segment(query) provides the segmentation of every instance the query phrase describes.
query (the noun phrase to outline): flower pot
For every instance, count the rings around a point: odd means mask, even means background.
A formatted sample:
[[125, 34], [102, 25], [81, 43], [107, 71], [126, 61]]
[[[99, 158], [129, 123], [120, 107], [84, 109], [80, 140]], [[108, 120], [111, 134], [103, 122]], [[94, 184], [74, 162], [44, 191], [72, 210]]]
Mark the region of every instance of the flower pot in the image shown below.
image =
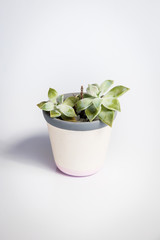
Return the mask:
[[[111, 131], [111, 127], [98, 120], [91, 122], [73, 122], [65, 121], [58, 119], [49, 117], [49, 112], [43, 111], [44, 118], [47, 122], [50, 139], [55, 162], [58, 168], [63, 172], [69, 175], [76, 176], [86, 176], [91, 175], [99, 171], [102, 167], [106, 158], [107, 149], [109, 141]], [[73, 94], [65, 94], [65, 98], [72, 95]]]

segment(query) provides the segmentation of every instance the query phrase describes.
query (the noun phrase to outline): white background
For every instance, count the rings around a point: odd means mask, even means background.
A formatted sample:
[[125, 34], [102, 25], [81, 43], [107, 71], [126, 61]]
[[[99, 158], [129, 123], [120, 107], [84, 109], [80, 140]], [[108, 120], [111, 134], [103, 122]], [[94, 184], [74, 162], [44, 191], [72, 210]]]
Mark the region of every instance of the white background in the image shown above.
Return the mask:
[[[136, 0], [132, 1], [118, 0], [77, 1], [39, 0], [0, 0], [0, 101], [1, 105], [0, 124], [0, 146], [1, 150], [0, 171], [0, 240], [7, 240], [98, 240], [160, 240], [160, 145], [159, 141], [160, 99], [160, 1]], [[81, 84], [86, 88], [88, 83], [100, 83], [107, 79], [115, 80], [115, 84], [121, 84], [132, 89], [120, 99], [122, 111], [117, 117], [114, 124], [107, 158], [103, 170], [93, 176], [82, 178], [69, 177], [61, 173], [56, 169], [53, 159], [47, 131], [47, 127], [40, 110], [36, 107], [36, 103], [47, 99], [47, 92], [49, 87], [56, 88], [59, 94], [79, 91]]]

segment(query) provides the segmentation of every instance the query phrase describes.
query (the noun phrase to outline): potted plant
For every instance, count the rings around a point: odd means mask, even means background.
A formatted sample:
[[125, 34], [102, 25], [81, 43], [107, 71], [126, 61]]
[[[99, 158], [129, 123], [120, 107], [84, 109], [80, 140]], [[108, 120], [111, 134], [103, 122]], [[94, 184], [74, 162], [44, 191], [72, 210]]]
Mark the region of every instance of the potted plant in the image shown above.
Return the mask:
[[57, 167], [64, 173], [75, 176], [85, 176], [94, 174], [102, 168], [106, 156], [107, 148], [110, 136], [112, 124], [117, 113], [117, 111], [121, 111], [118, 98], [130, 89], [121, 85], [113, 87], [110, 91], [109, 89], [114, 82], [111, 80], [105, 80], [101, 85], [95, 84], [90, 84], [84, 93], [82, 85], [80, 93], [68, 93], [70, 94], [59, 95], [55, 89], [49, 88], [48, 95], [49, 100], [37, 104], [38, 107], [43, 110], [43, 114], [48, 126], [49, 134], [54, 157]]

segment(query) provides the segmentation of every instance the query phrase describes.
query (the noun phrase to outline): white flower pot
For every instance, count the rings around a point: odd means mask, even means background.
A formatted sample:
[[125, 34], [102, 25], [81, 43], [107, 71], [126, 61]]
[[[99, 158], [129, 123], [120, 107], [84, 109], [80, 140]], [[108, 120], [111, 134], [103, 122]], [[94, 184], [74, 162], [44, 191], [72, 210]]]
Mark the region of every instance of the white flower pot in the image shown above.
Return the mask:
[[[63, 172], [70, 175], [77, 176], [84, 176], [91, 175], [95, 173], [101, 169], [103, 165], [106, 158], [107, 150], [108, 145], [111, 131], [112, 128], [98, 120], [91, 122], [72, 122], [64, 121], [59, 119], [51, 118], [50, 117], [48, 112], [43, 111], [44, 116], [47, 122], [50, 139], [55, 162], [58, 168]], [[72, 94], [66, 94], [67, 97]]]

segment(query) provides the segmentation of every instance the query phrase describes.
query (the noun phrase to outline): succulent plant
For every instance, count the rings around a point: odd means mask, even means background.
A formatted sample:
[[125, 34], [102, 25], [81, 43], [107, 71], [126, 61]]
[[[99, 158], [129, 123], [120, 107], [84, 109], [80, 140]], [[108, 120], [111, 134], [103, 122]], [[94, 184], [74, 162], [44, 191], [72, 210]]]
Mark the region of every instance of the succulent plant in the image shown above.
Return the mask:
[[97, 116], [101, 121], [110, 126], [112, 126], [115, 111], [121, 111], [120, 106], [119, 100], [117, 98], [119, 97], [129, 90], [130, 89], [120, 85], [113, 88], [108, 92], [107, 91], [113, 83], [113, 81], [111, 80], [105, 80], [100, 86], [97, 84], [89, 84], [87, 90], [86, 88], [87, 93], [83, 95], [83, 98], [76, 103], [76, 109], [77, 113], [78, 113], [84, 110], [86, 115], [89, 120], [89, 121], [93, 121]]
[[76, 99], [78, 98], [73, 96], [66, 98], [64, 101], [64, 95], [58, 95], [57, 91], [54, 89], [50, 88], [48, 92], [48, 96], [49, 100], [48, 101], [44, 101], [36, 105], [42, 110], [50, 112], [50, 116], [51, 118], [55, 118], [60, 117], [65, 120], [70, 120], [75, 117], [76, 117], [76, 115], [75, 111], [73, 107], [78, 99]]
[[98, 119], [111, 127], [114, 119], [115, 111], [121, 111], [119, 102], [118, 97], [119, 97], [129, 90], [129, 88], [120, 85], [113, 88], [107, 92], [107, 91], [111, 86], [114, 82], [111, 80], [105, 80], [101, 85], [95, 84], [89, 84], [87, 90], [86, 88], [86, 93], [83, 93], [83, 85], [81, 88], [81, 93], [76, 96], [72, 96], [64, 99], [64, 95], [59, 95], [55, 89], [50, 88], [48, 92], [48, 96], [49, 100], [48, 101], [44, 101], [36, 105], [42, 110], [50, 112], [50, 118], [59, 118], [68, 121], [92, 121]]

